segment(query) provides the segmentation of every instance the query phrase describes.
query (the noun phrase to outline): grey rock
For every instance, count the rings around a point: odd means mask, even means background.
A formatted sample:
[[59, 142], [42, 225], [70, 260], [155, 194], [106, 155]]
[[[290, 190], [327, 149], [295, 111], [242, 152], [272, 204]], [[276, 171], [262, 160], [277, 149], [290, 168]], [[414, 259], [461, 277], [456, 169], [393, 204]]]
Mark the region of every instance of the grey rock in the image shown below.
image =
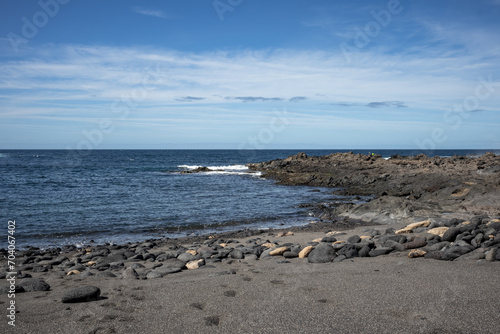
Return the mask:
[[384, 244], [385, 247], [389, 247], [396, 251], [404, 251], [405, 249], [405, 247], [401, 244], [395, 241], [391, 240], [387, 240]]
[[130, 267], [128, 267], [128, 268], [124, 270], [121, 277], [124, 279], [138, 279], [139, 277], [138, 273], [136, 272], [134, 268]]
[[240, 249], [236, 248], [229, 254], [229, 258], [230, 257], [234, 259], [242, 259], [244, 258], [244, 254], [243, 253]]
[[333, 261], [334, 262], [341, 262], [347, 259], [346, 255], [339, 255], [341, 256], [337, 256]]
[[437, 251], [430, 251], [425, 254], [424, 257], [427, 258], [439, 260], [443, 259], [442, 258], [443, 252], [441, 251], [435, 250]]
[[50, 289], [50, 285], [46, 283], [43, 279], [31, 278], [26, 278], [28, 279], [23, 279], [19, 284], [19, 286], [23, 287], [26, 292], [39, 291], [49, 291]]
[[347, 240], [347, 242], [353, 244], [360, 243], [362, 239], [357, 235], [354, 235], [350, 237]]
[[85, 286], [74, 289], [65, 292], [62, 298], [62, 303], [74, 303], [94, 301], [98, 300], [101, 292], [99, 288], [94, 286]]
[[283, 257], [286, 258], [294, 258], [298, 257], [298, 254], [294, 252], [290, 251], [287, 251], [283, 253]]
[[257, 260], [258, 258], [259, 257], [255, 254], [249, 254], [245, 255], [245, 260], [250, 261]]
[[261, 254], [259, 258], [262, 259], [271, 258], [270, 252], [274, 249], [268, 249], [263, 252]]
[[363, 247], [358, 251], [359, 257], [367, 257], [369, 256], [370, 248], [368, 245], [366, 245]]
[[177, 259], [170, 259], [163, 262], [162, 263], [162, 267], [167, 268], [176, 268], [181, 269], [185, 268], [185, 264], [184, 262]]
[[416, 238], [412, 241], [408, 242], [404, 244], [403, 245], [405, 249], [414, 249], [423, 247], [427, 245], [427, 241], [426, 238], [422, 237], [418, 237], [420, 238]]
[[438, 251], [442, 250], [450, 245], [450, 242], [446, 241], [442, 241], [442, 242], [437, 243], [427, 247], [425, 248], [429, 251]]
[[472, 246], [465, 247], [467, 246], [452, 246], [443, 251], [442, 258], [442, 260], [449, 260], [447, 261], [453, 260], [464, 254], [468, 253], [473, 250]]
[[189, 253], [184, 252], [177, 256], [177, 259], [185, 263], [196, 260], [200, 259], [202, 257], [199, 255], [193, 255]]
[[492, 249], [487, 252], [486, 252], [485, 256], [485, 260], [488, 261], [495, 261], [497, 253], [499, 253], [498, 248], [492, 248]]
[[176, 267], [167, 267], [163, 266], [152, 270], [162, 276], [163, 276], [174, 273], [180, 272], [183, 269]]
[[321, 242], [330, 243], [332, 243], [338, 240], [335, 237], [331, 236], [326, 236], [322, 238]]
[[308, 258], [308, 262], [311, 263], [323, 263], [332, 262], [332, 261], [335, 257], [335, 251], [333, 247], [331, 245], [327, 244], [320, 244], [317, 246], [309, 253]]
[[[357, 251], [354, 245], [352, 244], [341, 244], [342, 246], [342, 248], [337, 251], [337, 255], [345, 255], [348, 253], [352, 253], [352, 251], [355, 251], [357, 254]], [[353, 257], [352, 255], [351, 257]]]
[[370, 257], [374, 257], [387, 254], [391, 252], [393, 249], [390, 247], [377, 247], [377, 248], [370, 250], [368, 254]]
[[134, 262], [130, 264], [129, 267], [135, 269], [140, 269], [145, 268], [145, 266], [139, 263], [135, 262]]
[[481, 248], [477, 248], [477, 249], [463, 255], [462, 255], [455, 259], [455, 261], [470, 260], [480, 260], [485, 258], [485, 249]]
[[445, 232], [442, 238], [443, 241], [446, 241], [453, 242], [460, 233], [460, 228], [455, 227], [451, 227]]
[[148, 279], [152, 279], [159, 278], [163, 277], [163, 276], [155, 271], [151, 271], [147, 273], [146, 278]]
[[95, 276], [98, 277], [108, 277], [113, 278], [117, 277], [116, 275], [108, 271], [100, 271], [98, 272], [97, 272]]
[[471, 245], [477, 248], [480, 247], [480, 246], [484, 239], [484, 234], [482, 233], [478, 233], [471, 242]]
[[[12, 293], [10, 289], [10, 286], [0, 286], [0, 294], [8, 294]], [[25, 292], [25, 290], [22, 286], [18, 285], [15, 285], [14, 292], [16, 293], [20, 293]]]
[[172, 253], [166, 253], [160, 254], [157, 256], [156, 256], [155, 260], [159, 262], [162, 262], [172, 258], [177, 258], [175, 257], [177, 256]]
[[124, 255], [120, 253], [112, 253], [98, 261], [98, 264], [104, 264], [119, 263], [124, 261], [125, 259]]

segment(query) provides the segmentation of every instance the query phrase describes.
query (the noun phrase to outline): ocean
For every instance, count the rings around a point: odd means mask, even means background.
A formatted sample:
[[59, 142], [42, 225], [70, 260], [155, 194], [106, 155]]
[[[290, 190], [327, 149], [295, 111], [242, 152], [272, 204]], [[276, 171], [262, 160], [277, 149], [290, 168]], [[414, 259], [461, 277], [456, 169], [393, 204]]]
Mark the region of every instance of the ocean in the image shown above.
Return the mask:
[[[43, 248], [94, 243], [118, 243], [135, 242], [153, 238], [178, 237], [249, 228], [260, 229], [304, 225], [317, 219], [307, 204], [337, 201], [342, 199], [332, 193], [332, 189], [301, 186], [283, 186], [260, 177], [260, 173], [249, 173], [244, 164], [283, 158], [303, 151], [310, 155], [322, 155], [350, 150], [105, 150], [84, 151], [48, 150], [0, 150], [0, 210], [6, 236], [9, 219], [16, 221], [16, 248], [34, 246]], [[455, 155], [482, 155], [488, 150], [436, 150], [432, 155], [448, 156]], [[387, 158], [394, 154], [413, 155], [421, 153], [407, 150], [353, 150], [354, 154], [374, 152]], [[213, 172], [185, 174], [180, 172], [194, 169], [202, 165], [217, 170]], [[0, 248], [7, 248], [6, 240]]]

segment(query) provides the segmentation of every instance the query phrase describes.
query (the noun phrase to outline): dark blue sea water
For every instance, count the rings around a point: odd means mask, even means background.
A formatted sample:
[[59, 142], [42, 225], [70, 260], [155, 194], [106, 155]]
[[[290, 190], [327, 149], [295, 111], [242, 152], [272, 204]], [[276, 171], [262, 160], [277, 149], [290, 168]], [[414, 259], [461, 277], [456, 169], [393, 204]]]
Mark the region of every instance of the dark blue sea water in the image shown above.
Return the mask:
[[[21, 247], [31, 246], [50, 247], [71, 244], [102, 243], [107, 242], [120, 243], [143, 240], [149, 238], [174, 237], [225, 230], [247, 228], [263, 228], [298, 225], [302, 225], [313, 219], [308, 208], [298, 207], [302, 204], [330, 201], [335, 199], [331, 189], [276, 185], [273, 181], [260, 178], [258, 174], [249, 174], [244, 165], [250, 162], [258, 162], [281, 158], [297, 153], [301, 150], [264, 150], [250, 151], [228, 150], [98, 150], [87, 152], [73, 152], [62, 150], [2, 150], [0, 154], [0, 208], [2, 223], [6, 232], [8, 220], [16, 220], [16, 246]], [[205, 166], [225, 170], [220, 172], [181, 175], [180, 171], [192, 169], [197, 166]], [[421, 152], [398, 150], [374, 150], [386, 158], [393, 154], [409, 155]], [[487, 151], [454, 151], [433, 152], [442, 156], [457, 154], [479, 155]], [[309, 155], [321, 155], [333, 153], [340, 150], [304, 150]], [[355, 153], [368, 153], [370, 150], [356, 150]]]

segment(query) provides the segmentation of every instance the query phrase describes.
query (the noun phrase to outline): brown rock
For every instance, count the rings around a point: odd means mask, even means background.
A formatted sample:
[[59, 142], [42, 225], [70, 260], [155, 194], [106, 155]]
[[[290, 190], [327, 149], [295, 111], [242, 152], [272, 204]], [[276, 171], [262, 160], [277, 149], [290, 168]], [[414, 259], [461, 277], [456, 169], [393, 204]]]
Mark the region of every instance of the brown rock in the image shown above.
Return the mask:
[[423, 250], [419, 249], [413, 249], [409, 252], [408, 256], [409, 258], [424, 257], [427, 252]]
[[205, 261], [204, 259], [201, 259], [197, 260], [191, 261], [186, 264], [186, 268], [189, 269], [197, 269], [202, 266], [205, 265]]
[[424, 221], [413, 223], [408, 225], [404, 228], [396, 231], [395, 233], [398, 234], [408, 233], [412, 233], [413, 230], [419, 227], [426, 227], [430, 225], [431, 223], [431, 222], [427, 220], [428, 221]]
[[441, 237], [443, 237], [444, 233], [450, 228], [448, 227], [438, 227], [431, 229], [427, 231], [427, 233], [440, 236]]
[[188, 253], [194, 256], [197, 255], [197, 251], [195, 250], [187, 250], [186, 253]]
[[277, 248], [273, 250], [269, 253], [272, 256], [276, 256], [283, 255], [284, 252], [289, 251], [289, 248], [287, 247], [280, 247], [278, 248]]
[[308, 246], [306, 247], [299, 252], [299, 258], [306, 258], [309, 254], [314, 248], [313, 246]]
[[72, 270], [68, 272], [67, 275], [67, 276], [80, 274], [81, 272], [78, 270]]

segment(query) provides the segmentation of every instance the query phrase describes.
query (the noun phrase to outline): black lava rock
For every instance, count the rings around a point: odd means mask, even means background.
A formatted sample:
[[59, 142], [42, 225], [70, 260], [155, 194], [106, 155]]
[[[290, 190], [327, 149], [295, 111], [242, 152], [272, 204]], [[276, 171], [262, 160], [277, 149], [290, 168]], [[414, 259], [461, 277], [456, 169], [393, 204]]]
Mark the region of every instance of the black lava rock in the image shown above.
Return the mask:
[[98, 300], [101, 292], [99, 288], [94, 286], [84, 286], [74, 289], [70, 290], [64, 293], [62, 300], [63, 303], [74, 303], [94, 301]]
[[333, 247], [331, 245], [327, 244], [321, 244], [314, 248], [308, 256], [308, 262], [313, 263], [323, 263], [332, 262], [332, 261], [335, 257], [335, 251]]

